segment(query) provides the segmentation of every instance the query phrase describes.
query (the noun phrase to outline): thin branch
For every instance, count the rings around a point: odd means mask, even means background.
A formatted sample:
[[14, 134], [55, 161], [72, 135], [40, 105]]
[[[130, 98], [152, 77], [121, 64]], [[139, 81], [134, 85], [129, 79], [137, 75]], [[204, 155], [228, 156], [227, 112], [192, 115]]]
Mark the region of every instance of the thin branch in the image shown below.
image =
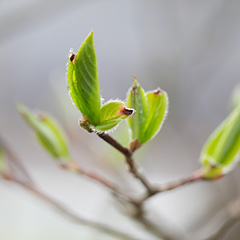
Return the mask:
[[200, 170], [193, 172], [190, 176], [183, 178], [182, 179], [173, 181], [169, 183], [163, 184], [159, 186], [158, 187], [158, 193], [167, 191], [172, 190], [187, 184], [202, 180], [204, 180], [202, 171]]
[[235, 224], [240, 220], [238, 218], [238, 220], [230, 218], [213, 234], [213, 235], [204, 239], [205, 240], [218, 240], [225, 236], [233, 226]]
[[[129, 196], [125, 193], [119, 189], [119, 187], [112, 182], [101, 176], [91, 172], [88, 172], [79, 167], [76, 162], [72, 161], [70, 162], [61, 164], [61, 167], [75, 172], [79, 174], [89, 178], [101, 184], [111, 190], [114, 194], [116, 196], [120, 199], [123, 199], [133, 204], [135, 204], [136, 200], [131, 196]], [[33, 184], [33, 181], [25, 168], [21, 163], [14, 153], [11, 150], [2, 138], [0, 138], [0, 147], [2, 147], [6, 152], [8, 156], [9, 162], [12, 163], [12, 167], [14, 167], [20, 172], [22, 176], [24, 176], [26, 182]], [[16, 174], [12, 172], [11, 175], [16, 175]]]
[[143, 184], [147, 191], [149, 195], [151, 195], [155, 194], [156, 191], [151, 185], [148, 181], [143, 174], [140, 173], [132, 157], [133, 153], [131, 150], [125, 147], [124, 147], [118, 142], [109, 135], [105, 133], [97, 133], [97, 135], [112, 146], [124, 155], [126, 159], [126, 163], [127, 163], [129, 168], [129, 172], [131, 172], [136, 179], [137, 179]]
[[[213, 225], [220, 225], [216, 231], [214, 233], [207, 237], [201, 239], [208, 240], [216, 240], [220, 239], [226, 235], [236, 223], [240, 221], [240, 196], [237, 197], [237, 198], [231, 201], [225, 206], [207, 223], [207, 224], [208, 229], [210, 224], [211, 229]], [[204, 230], [203, 230], [198, 231], [193, 235], [197, 236], [201, 235], [201, 232], [204, 232]], [[219, 224], [219, 220], [220, 220], [224, 218], [224, 222], [221, 224]]]
[[[116, 237], [120, 239], [129, 240], [141, 240], [137, 238], [129, 235], [119, 230], [111, 228], [110, 226], [83, 218], [76, 215], [61, 204], [41, 191], [35, 186], [34, 181], [30, 180], [31, 178], [24, 166], [23, 166], [15, 155], [5, 143], [1, 138], [0, 147], [4, 148], [8, 156], [8, 160], [11, 162], [12, 161], [14, 167], [27, 177], [28, 181], [20, 179], [13, 171], [2, 173], [2, 177], [6, 180], [16, 183], [29, 191], [33, 193], [43, 200], [44, 200], [78, 223], [97, 229], [108, 234], [114, 235]], [[119, 190], [117, 186], [104, 178], [95, 174], [85, 171], [79, 168], [79, 167], [76, 163], [72, 161], [70, 165], [64, 165], [63, 167], [68, 168], [75, 171], [80, 174], [99, 182], [108, 188], [113, 191], [114, 195], [121, 199], [134, 205], [136, 200], [128, 196], [124, 193]]]
[[140, 239], [123, 232], [117, 229], [115, 229], [107, 225], [94, 221], [86, 219], [82, 217], [78, 216], [72, 212], [63, 205], [52, 198], [43, 192], [39, 190], [36, 186], [22, 182], [17, 179], [13, 178], [8, 178], [6, 179], [16, 183], [37, 196], [38, 197], [54, 207], [64, 214], [65, 214], [70, 218], [76, 222], [83, 225], [99, 230], [107, 234], [113, 235], [119, 239], [126, 240], [140, 240]]
[[8, 146], [8, 145], [5, 141], [1, 135], [0, 138], [0, 147], [2, 147], [7, 154], [8, 155], [8, 159], [11, 164], [10, 165], [10, 172], [11, 170], [12, 174], [16, 174], [17, 173], [12, 173], [16, 170], [24, 177], [26, 182], [31, 183], [33, 183], [33, 181], [32, 179], [25, 168], [19, 160], [17, 156], [14, 153]]
[[109, 189], [113, 194], [119, 198], [129, 202], [131, 203], [135, 203], [137, 201], [133, 197], [122, 191], [120, 189], [116, 184], [107, 179], [102, 176], [92, 172], [89, 172], [85, 170], [78, 166], [76, 162], [72, 161], [73, 162], [61, 164], [61, 167], [67, 170], [73, 171], [74, 172], [80, 175], [84, 176], [97, 182]]
[[143, 227], [149, 232], [153, 235], [159, 238], [159, 239], [170, 240], [179, 240], [180, 238], [181, 237], [176, 238], [168, 233], [160, 227], [151, 222], [143, 216], [143, 217], [135, 219], [143, 226], [141, 227]]
[[155, 192], [154, 192], [151, 194], [149, 194], [149, 193], [140, 200], [142, 202], [155, 195], [159, 193], [160, 193], [172, 190], [188, 184], [202, 180], [206, 180], [203, 178], [202, 171], [200, 170], [193, 172], [190, 176], [177, 180], [172, 181], [168, 183], [166, 183], [159, 185], [155, 185]]
[[147, 191], [146, 195], [141, 199], [138, 202], [139, 207], [145, 200], [155, 195], [155, 194], [175, 189], [184, 185], [201, 180], [203, 180], [202, 172], [199, 170], [195, 172], [188, 177], [165, 184], [157, 186], [150, 183], [147, 179], [139, 170], [132, 156], [133, 152], [129, 149], [123, 146], [109, 135], [104, 133], [97, 133], [97, 135], [116, 149], [124, 155], [126, 159], [126, 162], [129, 168], [129, 172], [131, 172], [133, 176], [141, 182]]
[[133, 160], [132, 156], [128, 156], [130, 157], [126, 157], [126, 161], [129, 167], [129, 171], [133, 174], [133, 176], [137, 179], [143, 184], [147, 191], [147, 194], [149, 197], [152, 196], [157, 193], [157, 189], [152, 185], [151, 185], [144, 175], [141, 173], [136, 165], [134, 160]]
[[101, 138], [112, 146], [120, 152], [126, 157], [128, 157], [132, 155], [132, 152], [127, 148], [123, 146], [109, 135], [105, 133], [104, 132], [100, 133], [97, 132], [96, 134]]

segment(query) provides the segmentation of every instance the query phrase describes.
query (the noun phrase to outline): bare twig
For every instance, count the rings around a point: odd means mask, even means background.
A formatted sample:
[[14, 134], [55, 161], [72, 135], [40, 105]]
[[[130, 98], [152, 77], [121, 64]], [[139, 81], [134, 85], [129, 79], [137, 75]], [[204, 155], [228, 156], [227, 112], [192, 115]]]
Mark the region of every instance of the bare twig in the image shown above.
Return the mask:
[[213, 235], [203, 240], [218, 240], [225, 236], [228, 231], [232, 228], [234, 224], [238, 222], [240, 219], [236, 220], [236, 219], [229, 218]]
[[141, 227], [143, 227], [153, 235], [159, 238], [159, 239], [170, 240], [179, 240], [180, 238], [181, 237], [176, 238], [168, 233], [167, 232], [167, 231], [162, 229], [162, 228], [151, 222], [146, 218], [143, 216], [140, 218], [135, 219], [143, 226]]
[[[129, 168], [129, 172], [137, 179], [142, 183], [146, 190], [146, 194], [142, 197], [134, 198], [131, 196], [120, 190], [118, 186], [107, 179], [99, 175], [84, 170], [79, 167], [76, 162], [72, 161], [68, 163], [60, 165], [64, 168], [75, 172], [79, 174], [87, 177], [93, 180], [98, 182], [106, 187], [112, 191], [115, 196], [124, 201], [130, 203], [135, 206], [136, 210], [135, 218], [145, 226], [151, 232], [155, 235], [161, 236], [165, 239], [171, 239], [170, 235], [162, 234], [162, 231], [155, 231], [158, 229], [154, 227], [152, 229], [150, 224], [144, 220], [143, 207], [143, 203], [149, 198], [155, 195], [155, 194], [171, 190], [180, 187], [189, 183], [195, 182], [203, 179], [201, 171], [197, 171], [188, 177], [165, 184], [159, 185], [151, 184], [146, 178], [139, 170], [133, 158], [133, 152], [129, 149], [123, 146], [107, 134], [97, 133], [98, 136], [107, 142], [125, 156], [126, 162]], [[96, 223], [80, 218], [67, 210], [66, 208], [36, 188], [32, 181], [23, 181], [20, 179], [15, 177], [14, 173], [9, 175], [5, 174], [4, 177], [8, 180], [14, 181], [15, 182], [32, 192], [53, 205], [60, 210], [72, 218], [80, 223], [94, 227], [105, 231], [109, 233], [111, 232], [107, 226]], [[21, 167], [21, 171], [28, 177], [27, 178], [31, 179], [24, 167], [18, 163], [19, 161], [6, 145], [0, 142], [6, 150], [10, 158], [10, 160], [14, 159], [14, 163], [17, 163], [17, 168]], [[120, 232], [117, 233], [123, 236], [124, 234]], [[133, 238], [126, 238], [129, 239], [135, 239]]]
[[38, 197], [54, 207], [62, 213], [66, 215], [73, 220], [78, 223], [98, 230], [103, 232], [107, 234], [113, 235], [119, 239], [126, 240], [140, 240], [140, 239], [123, 232], [123, 231], [116, 229], [113, 228], [105, 224], [100, 223], [95, 221], [89, 220], [82, 217], [78, 216], [72, 212], [63, 205], [46, 194], [39, 189], [34, 185], [26, 183], [14, 178], [15, 177], [9, 177], [5, 180], [9, 180], [19, 185], [34, 194]]
[[147, 191], [149, 195], [151, 195], [155, 194], [156, 190], [157, 189], [154, 189], [145, 177], [139, 171], [132, 157], [133, 153], [131, 150], [125, 147], [124, 147], [118, 142], [109, 135], [105, 133], [97, 133], [97, 135], [112, 146], [124, 155], [126, 159], [126, 162], [129, 168], [129, 172], [131, 172], [136, 179], [137, 179], [143, 184]]
[[[213, 228], [213, 224], [218, 226], [217, 230], [215, 230], [215, 232], [209, 236], [201, 239], [208, 240], [218, 240], [225, 236], [236, 223], [240, 221], [240, 196], [238, 196], [238, 197], [231, 201], [218, 212], [217, 213], [207, 224], [208, 228]], [[201, 236], [204, 231], [206, 227], [205, 226], [203, 230], [197, 231], [198, 232], [193, 235], [197, 236]], [[220, 225], [219, 221], [223, 222]], [[197, 237], [192, 236], [195, 238]]]
[[155, 186], [155, 192], [154, 192], [151, 194], [146, 194], [141, 200], [142, 202], [146, 200], [156, 194], [172, 190], [178, 188], [187, 184], [188, 184], [202, 180], [204, 180], [201, 169], [197, 171], [193, 172], [190, 176], [177, 180], [171, 181], [171, 182]]
[[172, 190], [187, 184], [201, 180], [204, 180], [203, 175], [201, 170], [200, 170], [193, 172], [191, 175], [182, 179], [173, 181], [169, 183], [163, 184], [159, 186], [158, 187], [158, 193], [167, 191]]
[[23, 177], [25, 181], [29, 183], [33, 183], [33, 181], [32, 179], [25, 168], [19, 160], [17, 156], [14, 153], [8, 146], [8, 145], [2, 137], [1, 135], [0, 138], [0, 147], [2, 147], [7, 154], [8, 155], [9, 163], [10, 163], [9, 165], [10, 169], [9, 169], [12, 173], [12, 174], [16, 175], [16, 170], [19, 174], [20, 172], [21, 177]]
[[[15, 171], [9, 171], [2, 173], [2, 176], [5, 180], [13, 182], [17, 184], [26, 189], [37, 196], [43, 200], [47, 202], [78, 223], [97, 229], [108, 234], [114, 235], [116, 237], [120, 239], [135, 240], [141, 240], [137, 238], [118, 230], [104, 224], [89, 220], [82, 217], [78, 216], [69, 210], [63, 205], [46, 194], [38, 188], [36, 186], [34, 182], [31, 178], [24, 166], [21, 163], [16, 156], [10, 149], [6, 143], [0, 138], [0, 146], [5, 150], [7, 154], [8, 160], [13, 166], [16, 170], [20, 171], [22, 175], [24, 175], [24, 179], [19, 178]], [[130, 201], [114, 184], [107, 180], [95, 174], [87, 172], [81, 169], [73, 162], [74, 164], [68, 167], [82, 175], [86, 176], [99, 182], [114, 192], [114, 194], [118, 194], [118, 197], [124, 197]]]
[[97, 182], [109, 189], [113, 194], [119, 198], [132, 203], [135, 203], [136, 201], [133, 196], [131, 196], [124, 192], [120, 190], [120, 188], [114, 183], [100, 175], [92, 172], [89, 172], [81, 168], [76, 162], [72, 161], [70, 162], [61, 164], [61, 167], [68, 170], [73, 171], [80, 175], [84, 176]]
[[202, 175], [202, 172], [199, 170], [195, 172], [188, 177], [165, 184], [159, 185], [154, 185], [149, 182], [146, 178], [139, 170], [133, 158], [133, 152], [129, 149], [125, 147], [124, 147], [109, 135], [104, 133], [97, 133], [97, 135], [116, 149], [124, 155], [126, 159], [126, 162], [129, 168], [129, 172], [131, 172], [133, 176], [141, 182], [147, 191], [145, 195], [135, 203], [140, 207], [141, 207], [142, 203], [149, 198], [159, 193], [175, 189], [184, 185], [204, 179]]
[[101, 138], [108, 143], [113, 147], [123, 154], [125, 157], [129, 157], [133, 154], [132, 153], [128, 148], [124, 147], [118, 142], [109, 135], [103, 132], [99, 133], [97, 132], [96, 134]]
[[141, 182], [146, 189], [149, 197], [152, 196], [157, 193], [157, 189], [152, 185], [149, 182], [145, 177], [139, 170], [135, 163], [134, 158], [133, 160], [132, 156], [126, 156], [126, 161], [129, 167], [129, 172], [131, 172], [133, 176]]

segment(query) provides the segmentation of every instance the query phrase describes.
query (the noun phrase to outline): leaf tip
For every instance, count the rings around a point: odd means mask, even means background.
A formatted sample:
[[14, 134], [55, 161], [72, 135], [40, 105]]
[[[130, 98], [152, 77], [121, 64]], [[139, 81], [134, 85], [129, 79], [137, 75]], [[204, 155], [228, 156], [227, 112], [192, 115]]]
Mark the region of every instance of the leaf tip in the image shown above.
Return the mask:
[[123, 107], [121, 110], [121, 113], [129, 117], [130, 116], [134, 115], [136, 111], [134, 109], [130, 108]]
[[74, 65], [76, 56], [75, 53], [73, 51], [72, 47], [69, 51], [68, 56], [68, 58]]
[[89, 34], [84, 41], [85, 42], [90, 43], [88, 44], [93, 44], [93, 34], [94, 32], [92, 28]]
[[158, 88], [153, 92], [155, 95], [159, 95], [163, 93], [164, 91], [159, 88]]
[[138, 83], [135, 76], [136, 75], [132, 75], [133, 84], [133, 88], [134, 88], [138, 87]]

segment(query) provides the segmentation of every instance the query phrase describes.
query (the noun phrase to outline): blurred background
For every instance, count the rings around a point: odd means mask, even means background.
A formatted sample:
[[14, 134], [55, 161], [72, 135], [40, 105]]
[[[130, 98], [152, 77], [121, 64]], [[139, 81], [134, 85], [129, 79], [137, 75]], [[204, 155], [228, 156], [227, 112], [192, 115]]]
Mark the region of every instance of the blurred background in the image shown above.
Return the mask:
[[[72, 104], [68, 96], [65, 77], [68, 50], [72, 47], [75, 51], [93, 27], [95, 45], [97, 53], [101, 93], [104, 99], [125, 99], [126, 94], [132, 83], [131, 74], [135, 75], [140, 83], [146, 91], [160, 87], [168, 92], [170, 101], [168, 117], [160, 133], [156, 138], [139, 151], [136, 158], [139, 164], [144, 167], [144, 172], [152, 182], [162, 183], [185, 176], [200, 167], [199, 156], [203, 144], [210, 133], [228, 114], [230, 93], [238, 83], [240, 74], [240, 1], [236, 0], [147, 0], [123, 0], [119, 1], [101, 0], [58, 0], [0, 0], [0, 127], [2, 135], [42, 190], [78, 214], [97, 221], [112, 225], [142, 239], [160, 239], [144, 231], [142, 226], [127, 217], [121, 210], [107, 190], [82, 177], [63, 171], [33, 139], [29, 130], [17, 113], [15, 105], [19, 101], [34, 109], [44, 110], [56, 117], [66, 130], [74, 158], [85, 168], [99, 173], [116, 182], [129, 192], [143, 192], [142, 187], [126, 174], [123, 157], [95, 136], [87, 133], [78, 127], [79, 112]], [[0, 239], [12, 240], [72, 239], [118, 239], [91, 228], [75, 224], [27, 191], [12, 183], [0, 180]], [[197, 183], [157, 196], [147, 202], [146, 207], [149, 216], [158, 224], [167, 224], [170, 229], [190, 234], [199, 231], [205, 237], [218, 227], [208, 224], [213, 216], [239, 193], [239, 166], [232, 173], [218, 181], [209, 183], [205, 182]], [[237, 223], [222, 239], [239, 240], [240, 229]], [[124, 122], [114, 134], [119, 141], [126, 142], [126, 126]]]

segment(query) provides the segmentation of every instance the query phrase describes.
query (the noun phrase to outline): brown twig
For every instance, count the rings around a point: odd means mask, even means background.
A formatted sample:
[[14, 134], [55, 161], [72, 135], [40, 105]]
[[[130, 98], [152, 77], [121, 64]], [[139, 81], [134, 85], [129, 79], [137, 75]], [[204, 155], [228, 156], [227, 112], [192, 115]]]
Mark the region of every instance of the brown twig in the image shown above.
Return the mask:
[[120, 190], [120, 188], [114, 183], [100, 175], [92, 172], [89, 172], [81, 168], [76, 162], [72, 161], [70, 162], [61, 164], [61, 167], [67, 170], [73, 171], [74, 172], [82, 176], [84, 176], [97, 182], [109, 189], [114, 195], [121, 199], [123, 199], [131, 203], [135, 203], [136, 201], [133, 196], [131, 196], [124, 192]]
[[179, 240], [180, 238], [180, 236], [176, 237], [172, 234], [169, 234], [173, 232], [173, 230], [168, 232], [160, 226], [155, 224], [156, 223], [151, 222], [144, 216], [135, 219], [142, 225], [143, 229], [144, 228], [148, 231], [150, 232], [156, 237], [160, 239], [169, 240]]
[[97, 132], [96, 134], [101, 138], [108, 143], [113, 147], [123, 154], [125, 157], [129, 157], [133, 154], [132, 153], [128, 148], [124, 147], [118, 142], [109, 135], [103, 132], [99, 133]]
[[97, 133], [97, 135], [112, 146], [124, 155], [126, 159], [126, 162], [129, 168], [129, 172], [131, 172], [136, 179], [137, 179], [143, 184], [147, 191], [149, 195], [153, 195], [156, 191], [156, 189], [154, 189], [148, 181], [143, 174], [140, 173], [132, 157], [133, 153], [131, 150], [125, 147], [124, 147], [109, 135], [105, 133]]
[[[102, 184], [113, 192], [115, 196], [126, 202], [133, 204], [136, 208], [136, 212], [135, 217], [141, 222], [147, 225], [144, 221], [144, 217], [143, 210], [142, 206], [145, 201], [156, 194], [174, 189], [182, 186], [189, 183], [198, 181], [203, 179], [201, 171], [197, 171], [188, 177], [183, 179], [160, 185], [154, 185], [148, 182], [144, 175], [140, 172], [133, 158], [133, 152], [129, 149], [123, 146], [110, 136], [107, 134], [101, 133], [97, 133], [97, 135], [116, 149], [120, 152], [125, 156], [126, 162], [132, 175], [142, 183], [146, 190], [146, 194], [142, 197], [138, 198], [134, 198], [128, 195], [124, 192], [120, 190], [118, 186], [107, 179], [99, 175], [87, 171], [82, 169], [78, 166], [76, 162], [72, 161], [71, 162], [60, 165], [64, 168], [75, 172], [79, 174], [87, 177]], [[23, 181], [18, 178], [16, 178], [14, 174], [8, 175], [4, 175], [5, 179], [13, 181], [19, 184], [53, 205], [63, 212], [79, 222], [84, 224], [93, 226], [97, 228], [105, 228], [105, 225], [101, 225], [90, 222], [87, 220], [77, 217], [73, 213], [69, 212], [66, 208], [37, 189], [33, 183], [33, 181]], [[18, 160], [5, 144], [1, 140], [0, 144], [6, 149], [11, 161], [12, 159], [15, 165], [17, 162], [17, 168], [20, 168], [22, 172], [26, 175], [27, 179], [31, 179], [24, 167], [20, 164]], [[171, 238], [163, 235], [167, 240]]]
[[184, 185], [201, 180], [204, 180], [203, 175], [201, 170], [199, 170], [194, 172], [189, 176], [181, 179], [173, 181], [169, 183], [163, 184], [158, 187], [158, 193], [163, 192], [175, 189]]
[[73, 220], [78, 223], [98, 230], [103, 232], [107, 234], [113, 235], [119, 239], [126, 240], [140, 240], [140, 239], [123, 232], [123, 231], [116, 229], [113, 228], [105, 224], [104, 224], [94, 221], [86, 219], [75, 214], [68, 209], [63, 205], [46, 194], [39, 189], [34, 185], [26, 183], [12, 177], [8, 176], [9, 177], [5, 178], [7, 180], [16, 183], [27, 190], [34, 194], [38, 197], [54, 207], [62, 213], [66, 215]]
[[174, 180], [168, 183], [165, 183], [160, 185], [156, 185], [155, 188], [155, 192], [154, 192], [151, 194], [147, 194], [139, 201], [143, 201], [142, 202], [155, 195], [159, 193], [160, 193], [172, 190], [178, 188], [187, 184], [188, 184], [202, 180], [204, 180], [201, 169], [197, 171], [193, 172], [190, 176], [177, 180]]
[[23, 177], [25, 182], [32, 183], [33, 183], [33, 181], [32, 179], [25, 168], [19, 160], [18, 158], [13, 151], [9, 148], [7, 143], [5, 141], [1, 135], [0, 137], [0, 147], [2, 147], [8, 156], [9, 162], [9, 171], [11, 171], [11, 173], [15, 175], [17, 174], [16, 171], [19, 173], [20, 173], [21, 177]]
[[[209, 236], [201, 239], [208, 240], [216, 240], [220, 239], [226, 235], [236, 223], [240, 221], [240, 196], [238, 196], [238, 197], [231, 201], [218, 212], [217, 213], [207, 224], [208, 228], [216, 225], [218, 226], [217, 230]], [[194, 234], [196, 236], [202, 235], [201, 232], [203, 232], [203, 230], [201, 230]], [[219, 221], [223, 220], [224, 218], [224, 221], [220, 224], [219, 225]], [[205, 230], [206, 227], [204, 227], [204, 231]]]
[[240, 220], [238, 219], [239, 220], [233, 219], [231, 219], [231, 218], [227, 220], [213, 235], [204, 239], [205, 240], [215, 240], [222, 239], [233, 226], [235, 224]]
[[149, 196], [152, 196], [157, 193], [157, 189], [152, 185], [149, 182], [145, 177], [139, 170], [135, 163], [135, 162], [132, 157], [132, 156], [127, 157], [126, 155], [126, 161], [129, 167], [129, 172], [131, 172], [133, 176], [141, 182], [146, 189]]
[[133, 176], [141, 182], [145, 188], [147, 192], [144, 197], [143, 197], [136, 202], [136, 204], [140, 207], [144, 201], [153, 196], [159, 193], [175, 189], [184, 185], [201, 180], [203, 180], [202, 172], [199, 170], [195, 172], [188, 177], [165, 184], [159, 185], [154, 185], [149, 182], [146, 178], [139, 170], [133, 158], [133, 152], [129, 149], [125, 147], [124, 147], [109, 135], [104, 133], [97, 133], [97, 135], [116, 149], [124, 155], [126, 159], [126, 162], [129, 168], [129, 172], [131, 172]]
[[[23, 179], [18, 176], [15, 171], [11, 171], [3, 172], [2, 176], [5, 180], [13, 182], [33, 193], [43, 200], [47, 202], [65, 214], [73, 220], [79, 223], [87, 226], [92, 227], [108, 234], [114, 235], [116, 237], [120, 239], [135, 240], [140, 240], [140, 239], [129, 235], [119, 230], [113, 228], [104, 224], [89, 220], [78, 216], [69, 210], [63, 205], [52, 198], [37, 188], [34, 182], [28, 172], [8, 146], [1, 138], [0, 141], [0, 145], [6, 152], [9, 163], [11, 163], [15, 170], [18, 170], [25, 178]], [[65, 165], [62, 167], [68, 168], [75, 171], [80, 174], [99, 182], [103, 185], [111, 190], [118, 197], [124, 198], [124, 200], [130, 203], [134, 204], [135, 200], [131, 200], [131, 198], [124, 193], [120, 191], [118, 187], [114, 184], [102, 177], [92, 173], [83, 170], [79, 168], [79, 167], [76, 163], [72, 161], [70, 165]]]

